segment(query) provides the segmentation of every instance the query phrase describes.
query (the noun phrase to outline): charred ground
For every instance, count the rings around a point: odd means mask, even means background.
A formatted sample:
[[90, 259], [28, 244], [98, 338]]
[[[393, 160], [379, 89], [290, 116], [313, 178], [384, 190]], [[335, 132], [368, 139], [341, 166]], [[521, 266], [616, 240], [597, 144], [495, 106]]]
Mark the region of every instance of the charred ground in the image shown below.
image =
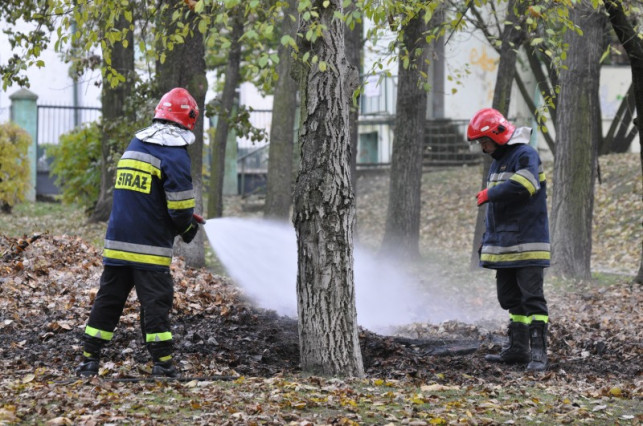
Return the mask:
[[[54, 378], [71, 377], [80, 352], [81, 338], [101, 270], [100, 253], [80, 238], [44, 235], [15, 257], [0, 262], [2, 274], [0, 290], [0, 360], [4, 371], [24, 372], [43, 367]], [[173, 332], [177, 341], [177, 354], [184, 375], [199, 377], [216, 375], [266, 377], [296, 374], [300, 372], [297, 325], [296, 320], [257, 308], [246, 301], [237, 287], [227, 279], [207, 271], [185, 268], [180, 259], [172, 265], [176, 286]], [[632, 392], [640, 384], [643, 335], [640, 326], [640, 307], [643, 301], [640, 286], [623, 281], [608, 287], [586, 287], [578, 291], [569, 291], [552, 296], [558, 313], [565, 313], [551, 325], [550, 368], [546, 374], [558, 380], [630, 382]], [[452, 321], [436, 325], [418, 323], [401, 330], [399, 336], [383, 336], [364, 329], [359, 332], [366, 373], [369, 377], [426, 381], [438, 378], [449, 383], [485, 382], [503, 383], [512, 378], [523, 377], [522, 367], [501, 368], [484, 362], [483, 355], [490, 350], [498, 350], [503, 339], [503, 330]], [[133, 295], [127, 306], [114, 338], [104, 353], [105, 374], [112, 377], [128, 377], [144, 374], [149, 358], [142, 344], [138, 322], [138, 304]], [[18, 240], [5, 237], [0, 240], [3, 252], [17, 246]]]

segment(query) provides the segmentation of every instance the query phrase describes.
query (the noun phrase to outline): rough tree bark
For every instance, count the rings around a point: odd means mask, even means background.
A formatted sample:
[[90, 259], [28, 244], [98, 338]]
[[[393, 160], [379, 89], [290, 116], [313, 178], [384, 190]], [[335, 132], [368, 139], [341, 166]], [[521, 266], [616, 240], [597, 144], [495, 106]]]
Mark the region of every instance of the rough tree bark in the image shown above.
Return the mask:
[[567, 31], [562, 39], [569, 46], [565, 69], [560, 72], [561, 89], [559, 95], [556, 132], [557, 138], [554, 165], [552, 216], [551, 226], [552, 236], [552, 272], [575, 279], [587, 279], [591, 277], [590, 263], [592, 244], [592, 218], [594, 199], [594, 187], [597, 171], [598, 144], [601, 138], [600, 127], [599, 78], [600, 74], [599, 61], [602, 53], [600, 44], [606, 21], [605, 16], [595, 10], [586, 1], [576, 5], [570, 13], [571, 20], [584, 32], [582, 36], [573, 31]]
[[403, 55], [408, 53], [410, 61], [409, 66], [405, 68], [403, 59], [399, 59], [397, 99], [395, 126], [395, 137], [392, 154], [388, 208], [384, 236], [381, 249], [382, 254], [389, 255], [394, 254], [399, 257], [415, 258], [419, 257], [419, 231], [421, 204], [422, 156], [427, 110], [428, 95], [421, 83], [422, 75], [428, 75], [430, 50], [425, 38], [425, 33], [429, 27], [422, 16], [414, 16], [403, 29]]
[[[299, 132], [299, 142], [301, 146], [301, 163], [295, 187], [293, 222], [297, 231], [298, 263], [297, 287], [299, 339], [302, 370], [307, 373], [329, 376], [363, 376], [364, 372], [358, 336], [353, 269], [353, 238], [355, 215], [354, 195], [350, 179], [349, 152], [349, 107], [350, 97], [358, 82], [357, 71], [350, 66], [345, 56], [344, 26], [341, 20], [334, 18], [334, 13], [342, 10], [341, 0], [314, 0], [312, 5], [319, 14], [313, 17], [315, 24], [323, 25], [324, 30], [316, 39], [309, 41], [304, 38], [299, 39], [299, 49], [301, 56], [306, 52], [319, 60], [314, 63], [298, 63], [295, 70], [301, 96], [301, 124]], [[299, 33], [306, 34], [311, 22], [302, 21]]]
[[[184, 23], [192, 28], [190, 35], [185, 38], [183, 44], [175, 46], [173, 50], [162, 49], [166, 54], [166, 59], [164, 63], [157, 62], [157, 74], [158, 98], [168, 91], [175, 87], [182, 87], [188, 90], [198, 104], [200, 113], [193, 132], [196, 138], [195, 142], [187, 148], [191, 158], [191, 170], [195, 195], [195, 212], [203, 212], [202, 194], [203, 190], [202, 172], [204, 119], [203, 121], [205, 97], [208, 86], [205, 65], [205, 49], [203, 35], [195, 28], [198, 21], [198, 15], [188, 11]], [[204, 232], [199, 232], [190, 244], [185, 244], [178, 237], [175, 246], [175, 254], [183, 257], [188, 265], [194, 267], [201, 267], [205, 265]], [[173, 31], [175, 27], [170, 23], [173, 12], [178, 8], [181, 12], [185, 13], [187, 9], [183, 3], [177, 3], [165, 0], [168, 7], [160, 16], [161, 24]]]
[[[291, 67], [292, 63], [291, 50], [288, 46], [280, 45], [278, 50], [279, 62], [277, 69], [278, 78], [274, 94], [270, 135], [269, 158], [264, 217], [285, 220], [290, 217], [290, 209], [292, 201], [293, 181], [293, 155], [294, 133], [297, 95], [297, 83], [291, 75]], [[284, 16], [281, 26], [281, 34], [296, 38], [297, 22], [292, 18], [297, 16], [296, 0], [288, 0], [288, 7], [284, 11]]]
[[[639, 142], [641, 146], [640, 153], [641, 168], [643, 173], [643, 140], [641, 136], [643, 129], [643, 121], [640, 116], [643, 114], [643, 44], [637, 35], [624, 10], [621, 2], [613, 1], [607, 1], [605, 4], [609, 17], [610, 22], [626, 52], [630, 61], [632, 74], [632, 80], [637, 116], [634, 120], [634, 124], [638, 128]], [[634, 281], [643, 285], [643, 240], [642, 245], [640, 266], [637, 274]]]
[[[514, 79], [516, 67], [517, 51], [525, 40], [526, 34], [522, 29], [527, 3], [519, 0], [509, 0], [507, 7], [507, 14], [501, 38], [502, 42], [499, 53], [500, 57], [496, 78], [492, 107], [506, 116], [508, 115], [511, 96], [511, 90]], [[485, 217], [486, 205], [478, 208], [472, 249], [470, 266], [472, 270], [477, 269], [479, 264], [479, 256], [478, 252], [485, 227]], [[489, 155], [484, 155], [481, 188], [485, 188], [491, 162]], [[472, 194], [471, 203], [475, 206], [475, 194]]]
[[230, 49], [225, 74], [225, 82], [220, 104], [220, 110], [213, 143], [211, 147], [211, 166], [207, 218], [214, 218], [221, 217], [223, 213], [223, 185], [225, 169], [225, 156], [229, 127], [229, 120], [236, 101], [236, 90], [239, 84], [240, 76], [241, 46], [240, 40], [244, 30], [244, 24], [243, 7], [239, 5], [232, 15], [232, 27], [230, 35]]
[[[104, 222], [108, 220], [111, 212], [113, 197], [113, 189], [115, 177], [115, 164], [114, 157], [120, 154], [120, 146], [130, 141], [116, 140], [118, 132], [116, 128], [124, 117], [124, 106], [126, 101], [130, 96], [134, 81], [134, 52], [133, 31], [128, 31], [126, 38], [127, 48], [121, 43], [116, 43], [111, 50], [111, 66], [127, 79], [113, 89], [108, 81], [104, 79], [101, 91], [101, 111], [102, 115], [101, 126], [102, 131], [101, 138], [101, 179], [99, 195], [97, 202], [88, 221], [89, 223]], [[121, 30], [131, 25], [122, 14], [118, 19], [115, 27]], [[103, 69], [107, 69], [107, 64], [103, 63]]]

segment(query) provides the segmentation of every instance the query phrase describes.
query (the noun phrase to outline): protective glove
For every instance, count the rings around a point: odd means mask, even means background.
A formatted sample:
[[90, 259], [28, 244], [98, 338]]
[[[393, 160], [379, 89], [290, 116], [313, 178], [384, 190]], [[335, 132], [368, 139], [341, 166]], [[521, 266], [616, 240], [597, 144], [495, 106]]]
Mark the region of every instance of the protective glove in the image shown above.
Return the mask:
[[205, 224], [206, 222], [203, 218], [203, 217], [195, 213], [194, 212], [193, 216], [196, 221], [200, 224]]
[[488, 194], [488, 189], [485, 189], [477, 193], [476, 198], [477, 196], [477, 205], [480, 206], [488, 202], [489, 201]]
[[[195, 217], [193, 216], [192, 220], [190, 224], [186, 230], [182, 233], [180, 234], [182, 239], [185, 243], [189, 243], [193, 240], [197, 233], [199, 228], [199, 223]], [[202, 217], [201, 220], [203, 220]]]

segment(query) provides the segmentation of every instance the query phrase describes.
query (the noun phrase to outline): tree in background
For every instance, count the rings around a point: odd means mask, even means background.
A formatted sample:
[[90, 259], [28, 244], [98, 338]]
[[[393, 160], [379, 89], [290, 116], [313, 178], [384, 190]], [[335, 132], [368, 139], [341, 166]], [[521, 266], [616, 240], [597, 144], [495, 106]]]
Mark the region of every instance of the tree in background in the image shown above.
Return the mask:
[[301, 150], [301, 164], [295, 187], [293, 220], [297, 234], [298, 260], [297, 291], [300, 356], [302, 370], [307, 373], [336, 376], [363, 376], [364, 372], [358, 336], [353, 268], [353, 235], [355, 216], [354, 195], [350, 179], [349, 143], [350, 139], [349, 108], [352, 94], [358, 84], [357, 70], [351, 67], [345, 56], [344, 23], [333, 15], [342, 13], [341, 0], [314, 0], [309, 2], [300, 2], [301, 22], [298, 49], [301, 56], [296, 70], [301, 98], [301, 116], [299, 134]]
[[[0, 20], [4, 20], [7, 24], [3, 31], [7, 35], [13, 50], [22, 50], [20, 54], [16, 53], [9, 58], [6, 65], [0, 65], [0, 75], [2, 79], [3, 91], [14, 82], [22, 87], [29, 87], [29, 81], [22, 73], [32, 67], [42, 68], [45, 64], [39, 55], [49, 46], [50, 40], [49, 34], [54, 30], [55, 26], [53, 21], [47, 12], [48, 5], [39, 0], [3, 0], [0, 4]], [[15, 26], [19, 22], [31, 23], [36, 28], [30, 29], [26, 32], [18, 31]]]
[[[172, 0], [164, 0], [159, 5], [160, 12], [157, 27], [166, 29], [167, 35], [159, 37], [157, 51], [163, 53], [159, 55], [156, 67], [157, 99], [173, 88], [180, 87], [187, 89], [197, 102], [200, 112], [193, 132], [196, 138], [194, 143], [187, 148], [191, 158], [191, 171], [196, 203], [195, 212], [203, 212], [203, 202], [202, 163], [205, 99], [208, 86], [206, 75], [204, 35], [198, 28], [199, 16], [183, 3], [178, 3]], [[175, 245], [178, 254], [183, 256], [189, 266], [200, 267], [205, 265], [204, 232], [198, 232], [192, 244], [186, 244], [180, 241]], [[185, 17], [178, 21], [176, 12]], [[174, 39], [182, 32], [179, 40]]]
[[228, 134], [235, 107], [238, 101], [236, 93], [240, 80], [240, 66], [242, 53], [241, 38], [244, 33], [244, 10], [242, 6], [236, 6], [230, 13], [230, 28], [229, 40], [230, 44], [225, 72], [225, 81], [222, 95], [219, 101], [219, 111], [215, 135], [211, 147], [211, 166], [208, 199], [207, 217], [212, 218], [221, 217], [223, 213], [223, 187], [225, 167], [225, 156]]
[[[354, 2], [345, 6], [345, 37], [346, 55], [350, 65], [357, 69], [361, 76], [363, 69], [362, 65], [363, 37], [363, 29], [362, 16], [359, 6]], [[351, 178], [353, 189], [356, 194], [357, 174], [357, 160], [359, 136], [358, 128], [359, 108], [359, 91], [355, 91], [349, 117], [350, 127], [350, 141], [351, 153], [350, 160]]]
[[397, 104], [395, 122], [395, 138], [393, 146], [390, 180], [389, 198], [384, 238], [382, 244], [382, 251], [389, 255], [393, 253], [397, 256], [419, 258], [419, 230], [421, 206], [420, 197], [421, 193], [422, 157], [428, 98], [427, 91], [427, 83], [429, 64], [429, 46], [426, 40], [426, 33], [429, 28], [428, 23], [431, 15], [428, 11], [417, 10], [402, 18], [401, 30], [402, 38], [398, 70]]
[[[639, 137], [641, 166], [643, 174], [643, 139], [640, 138], [643, 131], [643, 119], [641, 118], [643, 113], [643, 44], [640, 39], [628, 17], [628, 13], [624, 7], [623, 3], [610, 0], [605, 3], [610, 22], [627, 54], [631, 65], [632, 76], [633, 96], [635, 101], [637, 116], [634, 123], [638, 130]], [[641, 260], [638, 272], [635, 278], [635, 282], [643, 284], [643, 242], [642, 240]]]
[[[89, 222], [104, 222], [108, 220], [111, 212], [113, 197], [113, 190], [115, 175], [115, 157], [119, 155], [123, 144], [129, 142], [130, 135], [123, 135], [123, 120], [129, 124], [135, 122], [135, 116], [131, 111], [127, 113], [125, 107], [132, 94], [135, 84], [133, 15], [131, 7], [134, 3], [124, 3], [125, 9], [115, 19], [114, 28], [122, 34], [119, 41], [110, 46], [105, 45], [102, 57], [103, 64], [101, 68], [106, 74], [101, 87], [101, 160], [100, 164], [101, 172], [100, 192], [95, 206], [89, 218]], [[106, 78], [110, 75], [106, 72], [110, 66], [125, 78], [123, 82]]]
[[278, 75], [274, 93], [270, 134], [269, 157], [264, 217], [285, 220], [289, 219], [292, 200], [293, 178], [293, 152], [295, 119], [297, 98], [297, 83], [291, 74], [292, 59], [290, 43], [295, 43], [298, 19], [297, 4], [296, 0], [288, 0], [287, 6], [284, 10], [281, 25], [281, 41], [278, 51], [279, 62], [276, 71]]
[[552, 235], [552, 271], [570, 277], [584, 279], [591, 277], [590, 265], [594, 186], [597, 170], [598, 143], [601, 138], [599, 88], [601, 48], [600, 42], [606, 23], [605, 15], [583, 2], [575, 5], [570, 11], [570, 18], [580, 31], [566, 30], [562, 41], [568, 45], [566, 66], [560, 70], [560, 92], [558, 97], [556, 134], [557, 138], [554, 166], [551, 231]]

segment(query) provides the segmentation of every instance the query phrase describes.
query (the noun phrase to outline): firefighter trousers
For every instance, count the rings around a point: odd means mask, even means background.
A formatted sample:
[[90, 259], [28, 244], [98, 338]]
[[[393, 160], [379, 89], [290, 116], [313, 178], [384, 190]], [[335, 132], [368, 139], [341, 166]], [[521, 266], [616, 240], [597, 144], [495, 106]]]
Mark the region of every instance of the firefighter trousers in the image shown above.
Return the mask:
[[169, 316], [173, 301], [173, 281], [169, 271], [154, 271], [106, 265], [101, 276], [99, 289], [91, 311], [85, 334], [85, 351], [89, 353], [98, 353], [102, 345], [111, 339], [112, 334], [118, 323], [131, 290], [135, 288], [140, 305], [140, 322], [144, 340], [154, 360], [171, 355], [173, 346]]
[[523, 316], [542, 315], [547, 316], [548, 312], [547, 303], [544, 296], [543, 286], [544, 280], [544, 267], [523, 267], [521, 268], [499, 268], [496, 272], [497, 294], [499, 302], [502, 308], [509, 311], [509, 314]]

